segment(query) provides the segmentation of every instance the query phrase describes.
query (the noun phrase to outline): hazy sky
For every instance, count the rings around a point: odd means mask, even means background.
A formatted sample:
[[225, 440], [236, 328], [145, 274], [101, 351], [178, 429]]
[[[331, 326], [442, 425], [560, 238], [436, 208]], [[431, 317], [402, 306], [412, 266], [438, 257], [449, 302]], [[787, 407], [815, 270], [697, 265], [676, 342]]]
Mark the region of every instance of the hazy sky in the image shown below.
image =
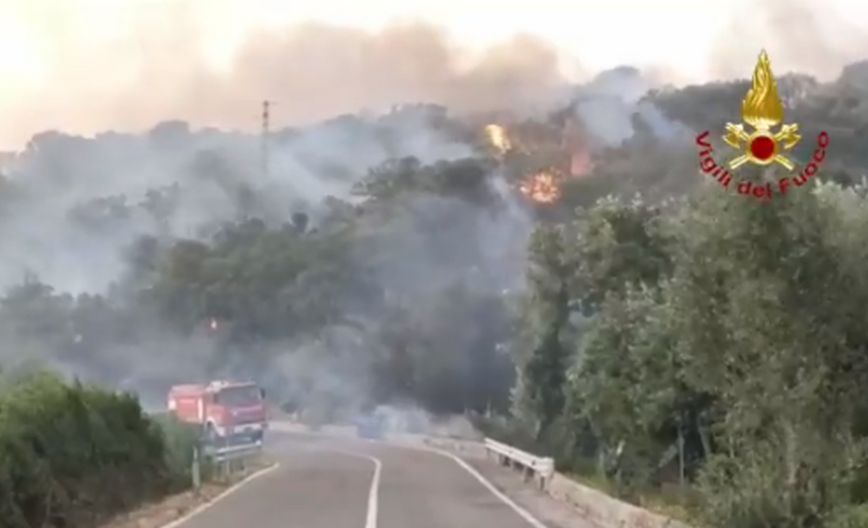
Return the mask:
[[[557, 83], [557, 76], [579, 80], [599, 70], [627, 63], [643, 67], [660, 77], [679, 84], [724, 77], [748, 77], [760, 47], [768, 48], [776, 74], [797, 68], [827, 80], [837, 75], [844, 63], [868, 58], [868, 4], [862, 0], [773, 1], [757, 0], [501, 0], [318, 0], [311, 2], [289, 0], [0, 0], [0, 148], [19, 148], [36, 132], [51, 128], [88, 135], [104, 129], [141, 130], [164, 118], [185, 118], [197, 124], [252, 129], [258, 125], [258, 102], [264, 98], [278, 99], [274, 119], [281, 124], [307, 121], [364, 106], [379, 109], [388, 99], [426, 98], [470, 108], [487, 99], [485, 91], [508, 92], [504, 100], [525, 102], [532, 94]], [[420, 22], [427, 27], [394, 31], [390, 27]], [[509, 43], [517, 33], [537, 37]], [[314, 22], [336, 27], [309, 26]]]

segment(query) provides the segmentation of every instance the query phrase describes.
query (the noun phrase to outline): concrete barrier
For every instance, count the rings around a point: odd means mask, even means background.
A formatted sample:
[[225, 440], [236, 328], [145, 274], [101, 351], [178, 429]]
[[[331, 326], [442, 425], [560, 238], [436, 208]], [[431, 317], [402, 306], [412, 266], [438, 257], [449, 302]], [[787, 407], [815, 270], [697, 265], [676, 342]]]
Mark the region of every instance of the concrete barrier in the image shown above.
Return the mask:
[[600, 491], [581, 484], [556, 472], [546, 489], [549, 495], [574, 507], [582, 516], [601, 528], [691, 528], [689, 525], [614, 498]]
[[[693, 528], [684, 523], [617, 499], [591, 487], [581, 484], [557, 472], [553, 472], [537, 482], [537, 486], [553, 498], [571, 505], [581, 516], [600, 528]], [[389, 440], [407, 444], [413, 442], [452, 452], [463, 458], [487, 459], [492, 450], [484, 442], [406, 434], [404, 435], [390, 435]], [[517, 459], [524, 458], [518, 455]]]

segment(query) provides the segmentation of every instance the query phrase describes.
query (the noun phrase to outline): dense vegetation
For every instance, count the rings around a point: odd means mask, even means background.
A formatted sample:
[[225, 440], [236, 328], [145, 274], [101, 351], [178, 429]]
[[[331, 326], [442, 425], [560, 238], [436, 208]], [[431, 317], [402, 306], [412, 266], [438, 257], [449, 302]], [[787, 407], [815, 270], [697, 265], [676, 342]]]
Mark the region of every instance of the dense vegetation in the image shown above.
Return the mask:
[[193, 437], [181, 425], [168, 422], [162, 427], [144, 415], [134, 395], [114, 393], [76, 383], [68, 385], [52, 374], [32, 373], [5, 379], [0, 390], [0, 519], [5, 528], [49, 527], [89, 527], [141, 503], [189, 485], [188, 469]]
[[[822, 86], [800, 77], [785, 79], [783, 87], [802, 95], [792, 114], [809, 123], [809, 130], [834, 130], [838, 138], [834, 168], [822, 177], [837, 183], [818, 183], [763, 204], [709, 184], [699, 186], [688, 197], [661, 201], [606, 199], [582, 210], [570, 221], [538, 228], [531, 239], [528, 300], [524, 313], [524, 353], [518, 356], [519, 376], [510, 421], [486, 424], [498, 434], [555, 455], [563, 469], [603, 478], [614, 492], [635, 500], [675, 483], [697, 523], [725, 527], [846, 527], [868, 525], [865, 385], [868, 374], [868, 339], [864, 309], [868, 297], [865, 244], [868, 239], [868, 187], [854, 183], [868, 161], [853, 141], [866, 130], [868, 85], [851, 82], [866, 65], [849, 67], [836, 85]], [[661, 107], [696, 128], [724, 120], [724, 102], [735, 103], [746, 86], [734, 83], [652, 95]], [[774, 171], [751, 176], [777, 181]]]
[[558, 457], [563, 467], [603, 474], [620, 494], [635, 496], [663, 483], [691, 483], [700, 494], [695, 510], [714, 526], [848, 526], [842, 519], [858, 514], [865, 497], [865, 385], [868, 375], [864, 307], [868, 294], [868, 277], [864, 265], [868, 220], [865, 189], [827, 185], [764, 205], [711, 187], [690, 200], [660, 208], [641, 203], [602, 202], [562, 229], [542, 229], [535, 234], [534, 293], [528, 311], [534, 344], [523, 364], [515, 414], [529, 425], [527, 435]]
[[[868, 163], [861, 145], [868, 127], [868, 89], [859, 80], [865, 64], [849, 68], [838, 82], [824, 86], [796, 75], [780, 85], [794, 120], [804, 124], [804, 149], [817, 129], [829, 129], [833, 143], [822, 176], [836, 184], [811, 183], [765, 205], [701, 181], [690, 129], [719, 129], [736, 114], [743, 82], [657, 91], [618, 110], [633, 118], [627, 139], [594, 145], [594, 169], [565, 183], [561, 201], [541, 207], [522, 201], [515, 179], [560, 160], [557, 149], [492, 156], [472, 140], [475, 126], [437, 114], [426, 126], [464, 147], [440, 160], [407, 155], [391, 125], [343, 117], [318, 129], [313, 138], [341, 136], [329, 152], [310, 152], [303, 132], [287, 133], [278, 146], [295, 155], [290, 181], [315, 173], [317, 185], [344, 186], [345, 194], [306, 199], [237, 168], [220, 149], [199, 154], [179, 184], [147, 189], [140, 201], [118, 194], [56, 205], [73, 232], [63, 234], [99, 255], [105, 241], [124, 249], [123, 271], [104, 292], [70, 295], [30, 275], [7, 291], [0, 304], [3, 361], [37, 359], [114, 384], [133, 387], [161, 402], [170, 383], [227, 375], [256, 377], [286, 409], [320, 414], [320, 419], [340, 419], [373, 405], [412, 402], [434, 413], [472, 413], [495, 434], [556, 456], [562, 469], [603, 478], [614, 491], [630, 499], [675, 482], [701, 522], [720, 527], [846, 527], [866, 525], [866, 380], [868, 274], [864, 266], [868, 228], [866, 188], [857, 184]], [[24, 167], [46, 181], [72, 180], [85, 170], [75, 165], [80, 150], [98, 158], [96, 146], [44, 136], [26, 157]], [[0, 212], [8, 222], [40, 194], [24, 179], [0, 182]], [[178, 153], [191, 146], [189, 130], [163, 128], [153, 148]], [[557, 129], [564, 112], [519, 125], [542, 137]], [[386, 158], [361, 156], [359, 144], [369, 140], [381, 146]], [[207, 219], [193, 228], [177, 226], [191, 217]]]

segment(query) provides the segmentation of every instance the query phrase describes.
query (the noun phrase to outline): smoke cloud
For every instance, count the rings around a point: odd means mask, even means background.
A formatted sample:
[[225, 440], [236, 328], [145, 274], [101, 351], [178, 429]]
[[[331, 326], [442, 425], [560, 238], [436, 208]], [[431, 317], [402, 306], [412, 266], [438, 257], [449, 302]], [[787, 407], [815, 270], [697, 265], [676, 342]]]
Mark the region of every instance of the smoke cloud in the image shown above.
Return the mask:
[[[223, 71], [211, 67], [197, 41], [196, 23], [179, 6], [177, 15], [153, 32], [153, 20], [142, 19], [134, 36], [106, 49], [61, 49], [57, 41], [51, 78], [66, 82], [62, 99], [56, 96], [56, 88], [28, 93], [4, 109], [4, 121], [15, 127], [5, 127], [0, 144], [20, 144], [22, 132], [56, 128], [81, 133], [107, 129], [137, 131], [148, 129], [161, 119], [175, 118], [206, 126], [251, 131], [258, 129], [261, 100], [274, 100], [273, 120], [279, 124], [308, 124], [337, 115], [368, 110], [380, 113], [399, 103], [429, 102], [446, 105], [456, 114], [505, 108], [528, 112], [550, 109], [554, 98], [564, 95], [565, 81], [559, 70], [559, 54], [547, 43], [535, 37], [519, 35], [476, 56], [452, 45], [442, 30], [423, 24], [394, 25], [378, 32], [309, 23], [279, 30], [254, 32], [241, 42], [230, 66]], [[100, 72], [92, 77], [81, 78], [80, 71]]]
[[868, 31], [861, 16], [853, 16], [858, 6], [854, 4], [840, 6], [832, 3], [819, 3], [806, 0], [793, 1], [783, 0], [774, 0], [765, 2], [748, 4], [741, 13], [748, 16], [733, 16], [728, 26], [718, 37], [709, 60], [711, 75], [716, 78], [732, 79], [750, 77], [760, 49], [765, 48], [770, 55], [773, 71], [776, 76], [795, 71], [806, 72], [824, 81], [832, 80], [838, 76], [845, 65], [864, 58], [864, 50], [868, 48]]
[[6, 257], [0, 264], [0, 289], [19, 282], [26, 274], [33, 274], [61, 291], [103, 293], [126, 267], [124, 249], [139, 236], [202, 238], [209, 228], [251, 213], [277, 224], [288, 220], [295, 210], [316, 214], [326, 195], [349, 200], [351, 187], [371, 168], [390, 158], [412, 156], [425, 163], [471, 156], [471, 146], [434, 127], [425, 108], [411, 107], [376, 118], [349, 117], [328, 121], [300, 130], [277, 131], [271, 141], [270, 167], [267, 175], [262, 174], [259, 136], [215, 131], [192, 131], [184, 122], [167, 122], [142, 135], [107, 133], [88, 139], [52, 132], [38, 135], [7, 168], [0, 199], [0, 249]]
[[[571, 86], [560, 70], [558, 52], [537, 37], [519, 36], [476, 57], [452, 45], [439, 29], [419, 24], [394, 26], [378, 32], [310, 24], [248, 36], [228, 68], [219, 71], [207, 65], [191, 16], [181, 9], [159, 35], [147, 32], [154, 20], [145, 20], [127, 45], [138, 50], [135, 61], [125, 62], [129, 49], [89, 49], [90, 57], [57, 48], [53, 76], [62, 80], [71, 68], [94, 71], [93, 77], [69, 86], [68, 98], [33, 96], [10, 108], [6, 119], [21, 130], [75, 123], [78, 130], [142, 130], [146, 133], [104, 132], [91, 139], [55, 132], [37, 134], [19, 156], [4, 160], [0, 185], [0, 288], [16, 284], [31, 272], [62, 293], [104, 293], [128, 271], [130, 244], [145, 234], [167, 242], [182, 238], [204, 239], [221, 223], [255, 215], [271, 226], [290, 221], [294, 212], [305, 211], [314, 225], [328, 212], [328, 196], [354, 201], [351, 190], [370, 168], [390, 159], [413, 155], [425, 164], [475, 155], [466, 131], [448, 127], [441, 108], [394, 105], [421, 102], [443, 104], [452, 115], [503, 110], [537, 117], [573, 101], [573, 113], [601, 147], [617, 146], [636, 133], [637, 117], [660, 139], [682, 141], [686, 130], [641, 98], [660, 81], [627, 67], [605, 72], [583, 87]], [[279, 401], [351, 410], [370, 397], [378, 384], [374, 374], [396, 348], [389, 325], [419, 339], [406, 345], [406, 353], [428, 377], [413, 381], [416, 392], [455, 410], [471, 387], [502, 384], [512, 372], [490, 371], [501, 340], [508, 338], [508, 297], [523, 286], [527, 239], [534, 217], [496, 173], [487, 179], [498, 204], [495, 208], [448, 196], [417, 195], [385, 213], [354, 257], [357, 269], [370, 272], [385, 303], [360, 294], [342, 299], [354, 319], [320, 328], [318, 335], [234, 345], [230, 350], [201, 335], [174, 337], [152, 320], [141, 321], [135, 338], [112, 340], [116, 314], [94, 302], [85, 321], [49, 332], [58, 341], [18, 339], [19, 327], [43, 308], [24, 306], [21, 320], [0, 323], [0, 363], [42, 359], [65, 371], [141, 391], [148, 405], [159, 409], [167, 384], [221, 376], [253, 377], [269, 386]], [[807, 7], [790, 11], [775, 3], [762, 21], [742, 29], [759, 37], [761, 28], [772, 27], [770, 50], [777, 73], [808, 60], [817, 71], [832, 68], [822, 59], [848, 53], [830, 40], [813, 49], [811, 39], [797, 40], [784, 31], [793, 21], [810, 22]], [[715, 60], [718, 75], [749, 76], [757, 50], [754, 39], [743, 46], [728, 41]], [[264, 98], [275, 101], [268, 173], [260, 170], [259, 106]], [[81, 107], [68, 102], [88, 98], [95, 103]], [[805, 34], [819, 33], [819, 26], [806, 25]], [[310, 125], [302, 128], [282, 128], [287, 123]], [[186, 122], [210, 128], [193, 131]], [[155, 126], [163, 118], [181, 119]], [[74, 303], [68, 295], [59, 305]]]
[[[425, 338], [412, 346], [413, 361], [444, 370], [420, 389], [432, 402], [443, 386], [458, 383], [450, 408], [460, 407], [466, 387], [506, 386], [511, 370], [491, 372], [489, 358], [504, 337], [502, 296], [520, 290], [532, 216], [496, 173], [485, 176], [492, 203], [485, 205], [457, 197], [411, 193], [383, 218], [370, 218], [366, 237], [355, 241], [350, 274], [370, 274], [376, 288], [342, 294], [336, 314], [348, 319], [295, 337], [226, 344], [206, 334], [180, 335], [126, 298], [112, 294], [112, 285], [136, 287], [130, 264], [153, 258], [153, 245], [133, 245], [145, 235], [166, 246], [179, 238], [207, 239], [221, 224], [257, 216], [273, 227], [291, 221], [294, 212], [308, 213], [313, 229], [330, 212], [330, 198], [357, 200], [351, 189], [374, 167], [390, 159], [413, 156], [423, 165], [474, 156], [475, 148], [440, 106], [410, 105], [377, 117], [343, 116], [300, 129], [277, 129], [270, 140], [270, 168], [266, 174], [260, 170], [260, 137], [212, 130], [193, 131], [184, 122], [165, 122], [143, 135], [107, 133], [88, 139], [53, 132], [38, 135], [11, 165], [0, 193], [0, 251], [9, 257], [0, 262], [0, 283], [12, 293], [0, 305], [0, 366], [7, 367], [27, 360], [44, 362], [65, 373], [139, 392], [148, 408], [160, 409], [170, 384], [223, 377], [256, 379], [267, 385], [275, 400], [327, 412], [352, 412], [371, 398], [379, 382], [370, 376], [389, 359], [394, 346], [385, 327], [390, 324], [405, 333], [400, 312], [414, 313], [411, 323]], [[35, 293], [38, 283], [21, 283], [30, 273], [55, 289], [55, 297]], [[89, 294], [108, 294], [108, 303]], [[463, 329], [468, 318], [477, 323]]]

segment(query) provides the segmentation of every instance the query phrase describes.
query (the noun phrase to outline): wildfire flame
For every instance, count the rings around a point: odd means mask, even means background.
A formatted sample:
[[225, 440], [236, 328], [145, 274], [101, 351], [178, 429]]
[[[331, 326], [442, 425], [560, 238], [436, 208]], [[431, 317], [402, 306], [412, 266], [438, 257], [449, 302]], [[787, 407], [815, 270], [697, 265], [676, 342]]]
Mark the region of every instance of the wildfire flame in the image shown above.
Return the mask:
[[587, 134], [578, 122], [568, 121], [562, 125], [532, 122], [517, 124], [507, 130], [506, 126], [492, 123], [485, 126], [484, 131], [490, 145], [501, 157], [508, 152], [517, 154], [514, 167], [530, 163], [539, 167], [538, 163], [543, 160], [548, 168], [527, 174], [519, 184], [518, 189], [528, 199], [541, 204], [552, 204], [562, 198], [562, 186], [567, 180], [584, 177], [593, 171], [594, 165], [588, 145]]
[[590, 173], [594, 169], [594, 164], [588, 146], [588, 141], [587, 134], [575, 120], [572, 119], [567, 121], [562, 132], [562, 148], [570, 153], [569, 170], [569, 175], [574, 178], [582, 177]]
[[511, 143], [504, 127], [496, 124], [490, 124], [485, 127], [485, 131], [489, 141], [501, 154], [505, 153], [510, 150], [512, 147]]
[[782, 121], [784, 116], [782, 103], [779, 96], [776, 81], [772, 73], [768, 54], [763, 50], [760, 55], [753, 75], [752, 86], [742, 103], [742, 116], [743, 120], [758, 129], [766, 129]]
[[582, 149], [572, 154], [570, 161], [570, 175], [575, 178], [583, 177], [590, 173], [593, 169], [594, 165], [589, 153], [587, 150]]
[[529, 177], [520, 187], [520, 191], [526, 196], [532, 200], [539, 203], [552, 203], [556, 201], [560, 198], [561, 194], [557, 175], [549, 171], [541, 171]]

